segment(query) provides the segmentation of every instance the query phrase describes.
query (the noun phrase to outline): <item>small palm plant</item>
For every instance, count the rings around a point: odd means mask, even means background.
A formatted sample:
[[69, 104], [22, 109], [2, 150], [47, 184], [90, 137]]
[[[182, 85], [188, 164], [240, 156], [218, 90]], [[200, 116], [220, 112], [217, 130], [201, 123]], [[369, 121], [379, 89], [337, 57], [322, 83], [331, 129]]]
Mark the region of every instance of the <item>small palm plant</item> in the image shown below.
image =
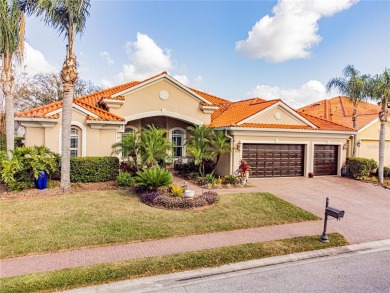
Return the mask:
[[122, 140], [112, 145], [112, 147], [113, 153], [117, 154], [121, 154], [123, 158], [127, 157], [128, 159], [132, 157], [134, 164], [138, 169], [138, 155], [140, 147], [139, 135], [135, 132], [130, 132], [128, 133], [127, 133], [122, 136]]
[[146, 187], [150, 191], [155, 191], [159, 188], [157, 187], [165, 186], [169, 186], [172, 182], [172, 176], [168, 170], [155, 166], [150, 168], [143, 171], [138, 172], [136, 177], [135, 178], [136, 183]]
[[173, 145], [171, 141], [166, 137], [167, 130], [158, 128], [153, 125], [149, 125], [141, 131], [141, 144], [140, 149], [142, 161], [144, 165], [151, 166], [157, 166], [159, 161], [162, 161], [169, 157], [169, 152], [172, 151]]

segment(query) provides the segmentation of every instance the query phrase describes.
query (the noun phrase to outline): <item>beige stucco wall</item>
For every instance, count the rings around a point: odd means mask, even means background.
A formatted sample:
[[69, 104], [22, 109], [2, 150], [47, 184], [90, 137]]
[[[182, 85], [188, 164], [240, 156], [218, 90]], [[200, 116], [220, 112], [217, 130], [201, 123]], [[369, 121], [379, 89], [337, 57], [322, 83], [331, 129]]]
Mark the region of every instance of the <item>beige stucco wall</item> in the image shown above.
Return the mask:
[[[375, 122], [375, 123], [359, 132], [358, 137], [358, 142], [360, 142], [360, 147], [357, 148], [357, 156], [370, 159], [374, 159], [377, 163], [379, 160], [379, 137], [380, 121]], [[385, 155], [385, 159], [384, 166], [390, 166], [390, 127], [389, 122], [386, 126], [386, 134]]]
[[[299, 119], [281, 107], [279, 106], [271, 110], [248, 122], [251, 123], [273, 124], [294, 125], [306, 125], [303, 121]], [[275, 118], [275, 114], [277, 114], [276, 116], [280, 115], [280, 119]]]
[[[80, 138], [86, 141], [81, 144], [80, 156], [110, 156], [112, 151], [111, 146], [116, 140], [116, 133], [121, 128], [113, 129], [93, 129], [86, 123], [86, 116], [77, 110], [72, 110], [72, 124], [78, 127], [81, 131]], [[53, 127], [40, 127], [36, 128], [32, 127], [26, 127], [25, 140], [26, 146], [40, 145], [44, 145], [54, 152], [61, 153], [60, 145], [61, 137], [61, 116], [58, 123]], [[35, 123], [36, 126], [40, 126], [40, 123]]]
[[[159, 111], [158, 115], [170, 115], [165, 112], [177, 113], [189, 118], [194, 119], [206, 124], [211, 122], [211, 114], [204, 114], [200, 108], [199, 104], [199, 100], [197, 100], [188, 93], [180, 89], [168, 81], [163, 79], [131, 92], [125, 95], [125, 103], [119, 108], [115, 109], [111, 109], [111, 112], [122, 117], [128, 117], [132, 115]], [[169, 94], [168, 100], [162, 100], [159, 95], [161, 90], [166, 90]]]
[[339, 160], [338, 167], [338, 174], [340, 175], [341, 167], [345, 164], [346, 156], [346, 151], [343, 146], [347, 141], [349, 134], [338, 134], [314, 132], [300, 132], [302, 133], [284, 131], [278, 132], [268, 131], [262, 132], [258, 132], [250, 130], [236, 130], [229, 133], [233, 136], [233, 143], [235, 148], [237, 148], [240, 141], [240, 149], [232, 152], [233, 170], [229, 168], [229, 172], [223, 175], [231, 174], [238, 169], [239, 163], [242, 157], [242, 144], [246, 143], [275, 144], [301, 144], [305, 145], [304, 175], [307, 176], [309, 172], [313, 172], [314, 154], [314, 145], [321, 144], [338, 145], [339, 152], [338, 156]]

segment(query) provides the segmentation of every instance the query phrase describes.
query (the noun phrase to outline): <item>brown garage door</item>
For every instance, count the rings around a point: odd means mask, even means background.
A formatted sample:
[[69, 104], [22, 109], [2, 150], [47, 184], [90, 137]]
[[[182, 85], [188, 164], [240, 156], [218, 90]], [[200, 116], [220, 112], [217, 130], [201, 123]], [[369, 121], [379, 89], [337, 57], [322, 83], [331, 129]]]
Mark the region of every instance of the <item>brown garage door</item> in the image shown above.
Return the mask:
[[249, 165], [251, 169], [250, 177], [254, 178], [267, 177], [282, 177], [303, 176], [304, 170], [304, 145], [280, 144], [243, 144], [243, 150], [242, 157]]
[[338, 150], [338, 145], [314, 145], [314, 173], [316, 176], [327, 175], [337, 175]]

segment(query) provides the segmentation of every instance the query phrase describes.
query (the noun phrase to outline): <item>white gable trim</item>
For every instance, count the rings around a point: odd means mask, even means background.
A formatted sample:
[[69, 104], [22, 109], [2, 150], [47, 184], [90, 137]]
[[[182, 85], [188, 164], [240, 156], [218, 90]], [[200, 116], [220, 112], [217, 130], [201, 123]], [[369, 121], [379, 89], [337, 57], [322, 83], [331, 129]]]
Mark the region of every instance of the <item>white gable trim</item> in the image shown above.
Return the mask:
[[[95, 118], [99, 118], [98, 117], [95, 113], [91, 112], [80, 106], [74, 103], [72, 103], [72, 108], [73, 108], [78, 112], [82, 114], [87, 116], [88, 115]], [[62, 113], [62, 107], [58, 109], [48, 113], [45, 115], [52, 115], [60, 113]]]
[[153, 111], [140, 113], [124, 117], [126, 121], [126, 123], [130, 121], [131, 121], [148, 117], [159, 116], [165, 116], [174, 118], [188, 122], [198, 125], [202, 125], [205, 124], [201, 121], [188, 116], [165, 110], [167, 109], [162, 109], [159, 111]]
[[296, 112], [292, 110], [283, 103], [280, 101], [271, 106], [241, 121], [237, 123], [239, 125], [250, 122], [250, 121], [255, 119], [278, 107], [280, 107], [291, 115], [299, 120], [304, 123], [316, 129], [318, 128], [318, 127], [300, 115]]
[[157, 82], [164, 79], [171, 83], [171, 84], [179, 89], [184, 92], [188, 94], [200, 102], [204, 102], [210, 105], [212, 105], [212, 103], [189, 89], [181, 83], [167, 74], [163, 74], [150, 79], [149, 79], [135, 86], [129, 88], [120, 92], [111, 95], [111, 97], [123, 96], [129, 93], [136, 91], [149, 85]]
[[357, 131], [359, 133], [363, 131], [368, 128], [374, 124], [379, 121], [379, 117], [376, 118], [372, 121]]

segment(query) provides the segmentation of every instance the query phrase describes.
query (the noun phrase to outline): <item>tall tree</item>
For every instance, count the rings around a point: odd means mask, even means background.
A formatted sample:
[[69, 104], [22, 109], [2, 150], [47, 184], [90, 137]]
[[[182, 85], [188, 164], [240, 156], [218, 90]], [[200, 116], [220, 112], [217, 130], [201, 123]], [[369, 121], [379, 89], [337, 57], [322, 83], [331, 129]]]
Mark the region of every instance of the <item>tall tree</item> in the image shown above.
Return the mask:
[[[347, 65], [343, 71], [343, 77], [332, 78], [327, 84], [327, 90], [336, 89], [339, 93], [348, 97], [352, 101], [353, 105], [353, 110], [352, 117], [353, 127], [356, 132], [358, 128], [357, 121], [357, 109], [359, 102], [366, 99], [368, 94], [367, 89], [367, 84], [369, 77], [368, 75], [361, 75], [359, 71], [352, 65]], [[357, 156], [356, 155], [357, 147], [357, 136], [355, 133], [354, 138], [353, 153], [353, 157]]]
[[[0, 86], [4, 95], [5, 107], [6, 148], [9, 157], [13, 156], [10, 151], [14, 149], [14, 116], [13, 97], [15, 88], [13, 70], [13, 61], [16, 60], [20, 62], [22, 60], [24, 51], [24, 38], [25, 20], [24, 13], [20, 11], [16, 0], [6, 1], [8, 0], [2, 0], [0, 3], [0, 41], [1, 65], [1, 73]], [[5, 117], [2, 113], [1, 117]], [[0, 118], [1, 121], [5, 118]]]
[[72, 114], [72, 107], [74, 88], [78, 75], [76, 57], [74, 53], [74, 41], [76, 33], [82, 33], [85, 28], [87, 15], [89, 17], [90, 0], [19, 0], [19, 7], [30, 15], [35, 14], [43, 20], [48, 25], [58, 30], [60, 34], [64, 34], [68, 42], [66, 49], [66, 58], [61, 71], [61, 76], [64, 92], [62, 110], [62, 128], [61, 167], [61, 188], [66, 189], [70, 187], [70, 137]]
[[[50, 103], [60, 101], [63, 99], [63, 87], [61, 78], [59, 74], [49, 73], [44, 74], [40, 73], [33, 76], [29, 76], [25, 73], [20, 73], [18, 82], [16, 84], [16, 88], [14, 100], [14, 103], [16, 111], [21, 111], [49, 104]], [[101, 90], [101, 88], [95, 85], [90, 81], [88, 81], [78, 78], [74, 86], [74, 91], [73, 96], [74, 98], [82, 96]]]
[[370, 80], [369, 87], [369, 93], [372, 98], [380, 102], [381, 106], [381, 109], [379, 113], [379, 119], [381, 124], [380, 128], [379, 143], [379, 163], [378, 172], [379, 182], [383, 184], [384, 170], [385, 148], [386, 126], [388, 122], [389, 116], [388, 104], [390, 101], [390, 70], [386, 68], [383, 73], [375, 76]]

